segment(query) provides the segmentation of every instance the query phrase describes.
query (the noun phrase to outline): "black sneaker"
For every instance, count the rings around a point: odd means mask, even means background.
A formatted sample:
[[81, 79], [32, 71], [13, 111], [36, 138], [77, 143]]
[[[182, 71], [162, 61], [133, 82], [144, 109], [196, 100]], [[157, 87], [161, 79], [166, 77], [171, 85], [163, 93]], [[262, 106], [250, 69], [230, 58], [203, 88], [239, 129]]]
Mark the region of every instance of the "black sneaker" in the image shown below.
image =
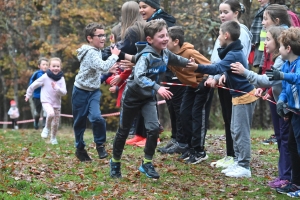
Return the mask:
[[163, 153], [171, 154], [178, 153], [183, 153], [187, 151], [188, 147], [188, 145], [182, 146], [181, 147], [177, 141], [174, 145], [167, 149], [164, 149], [160, 152]]
[[178, 159], [179, 160], [188, 160], [190, 156], [190, 149], [188, 149], [183, 153], [182, 154]]
[[108, 155], [108, 154], [105, 149], [105, 146], [103, 145], [99, 146], [96, 146], [97, 151], [100, 159], [106, 158]]
[[262, 141], [262, 142], [264, 145], [277, 144], [277, 140], [275, 136], [276, 135], [271, 135], [270, 138], [267, 139]]
[[142, 163], [140, 167], [139, 166], [139, 171], [145, 174], [146, 174], [146, 176], [150, 178], [159, 179], [160, 175], [156, 172], [154, 167], [152, 163], [151, 162], [149, 163], [144, 164], [143, 160]]
[[201, 162], [209, 158], [207, 157], [209, 156], [207, 156], [205, 151], [200, 152], [194, 151], [189, 157], [188, 161], [187, 159], [186, 162], [188, 164], [196, 164]]
[[92, 160], [87, 153], [88, 152], [84, 149], [76, 149], [76, 150], [75, 154], [78, 159], [82, 162], [90, 161]]
[[172, 146], [176, 143], [176, 141], [173, 137], [171, 140], [169, 140], [167, 144], [163, 147], [157, 149], [158, 152], [162, 152], [162, 153]]
[[121, 171], [121, 162], [113, 162], [111, 158], [110, 160], [110, 177], [115, 178], [122, 178]]
[[295, 185], [295, 184], [290, 183], [285, 186], [280, 188], [276, 188], [276, 190], [277, 192], [282, 194], [286, 194], [290, 192], [294, 192], [300, 190], [300, 186]]

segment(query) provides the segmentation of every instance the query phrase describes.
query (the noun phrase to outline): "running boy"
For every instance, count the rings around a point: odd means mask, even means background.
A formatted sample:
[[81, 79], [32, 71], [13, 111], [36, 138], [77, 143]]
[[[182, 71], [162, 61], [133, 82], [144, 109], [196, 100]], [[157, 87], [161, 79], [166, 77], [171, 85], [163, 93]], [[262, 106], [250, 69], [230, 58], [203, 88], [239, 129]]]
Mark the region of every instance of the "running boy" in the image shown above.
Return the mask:
[[84, 31], [86, 40], [89, 44], [85, 44], [77, 50], [78, 54], [78, 59], [80, 62], [80, 69], [77, 75], [76, 74], [72, 95], [72, 109], [74, 121], [73, 127], [75, 136], [76, 156], [80, 161], [92, 161], [85, 149], [85, 143], [83, 139], [85, 128], [86, 130], [86, 122], [87, 116], [92, 125], [94, 140], [100, 160], [108, 156], [104, 146], [106, 139], [106, 124], [105, 119], [101, 116], [100, 107], [100, 99], [101, 95], [100, 88], [100, 81], [101, 73], [109, 70], [116, 62], [120, 53], [117, 47], [111, 48], [112, 55], [105, 61], [102, 60], [102, 55], [100, 49], [104, 47], [106, 36], [104, 33], [104, 26], [97, 23], [91, 23], [86, 26]]
[[172, 97], [172, 93], [155, 82], [159, 79], [159, 73], [165, 72], [168, 64], [185, 67], [189, 61], [186, 59], [172, 53], [166, 49], [169, 40], [166, 21], [160, 19], [147, 22], [144, 31], [148, 44], [142, 49], [138, 47], [139, 52], [136, 56], [137, 62], [133, 72], [129, 78], [125, 89], [123, 93], [120, 115], [120, 124], [113, 143], [113, 156], [110, 162], [110, 176], [114, 178], [121, 178], [121, 159], [126, 139], [129, 133], [130, 128], [135, 116], [140, 112], [144, 118], [145, 127], [147, 131], [147, 138], [144, 150], [145, 155], [139, 170], [150, 178], [159, 178], [159, 174], [155, 170], [152, 161], [155, 151], [159, 134], [159, 125], [156, 104], [157, 104], [156, 97], [157, 93], [166, 99], [170, 99]]
[[220, 80], [220, 83], [225, 82], [225, 76], [228, 86], [233, 89], [247, 92], [250, 94], [244, 94], [233, 91], [230, 91], [232, 98], [232, 103], [231, 132], [234, 144], [235, 158], [235, 164], [227, 168], [222, 172], [231, 177], [251, 177], [250, 165], [251, 151], [250, 129], [252, 121], [252, 117], [256, 102], [257, 97], [254, 96], [255, 89], [253, 85], [251, 85], [245, 77], [232, 73], [230, 64], [238, 61], [245, 66], [248, 66], [246, 58], [242, 51], [243, 47], [240, 40], [238, 39], [240, 35], [240, 27], [238, 23], [234, 21], [228, 21], [221, 24], [218, 40], [219, 39], [221, 48], [217, 49], [221, 62], [210, 65], [204, 65], [193, 63], [187, 64], [196, 72], [206, 73], [212, 75], [224, 73]]

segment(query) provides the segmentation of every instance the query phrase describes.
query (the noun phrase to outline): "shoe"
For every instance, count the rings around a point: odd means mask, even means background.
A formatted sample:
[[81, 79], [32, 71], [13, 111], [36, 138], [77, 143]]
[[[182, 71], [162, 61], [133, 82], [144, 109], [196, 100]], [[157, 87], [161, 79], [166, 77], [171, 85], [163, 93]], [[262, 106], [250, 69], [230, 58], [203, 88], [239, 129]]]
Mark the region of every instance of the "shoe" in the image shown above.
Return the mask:
[[187, 151], [188, 147], [188, 145], [187, 144], [183, 146], [182, 145], [181, 147], [177, 141], [174, 145], [167, 149], [163, 149], [162, 148], [161, 153], [171, 154], [178, 153], [183, 153]]
[[96, 146], [96, 149], [98, 153], [100, 159], [106, 158], [108, 155], [107, 151], [106, 153], [105, 146], [103, 145], [99, 145], [101, 146]]
[[39, 128], [39, 123], [34, 122], [34, 126], [35, 130], [38, 130]]
[[267, 139], [262, 141], [263, 144], [266, 145], [273, 144], [277, 144], [277, 140], [275, 136], [276, 135], [271, 135], [270, 138]]
[[208, 157], [205, 151], [201, 152], [194, 151], [194, 153], [191, 153], [189, 157], [190, 158], [186, 160], [186, 164], [196, 164], [208, 159]]
[[280, 188], [288, 184], [290, 182], [287, 180], [279, 180], [281, 179], [278, 180], [271, 183], [269, 183], [269, 186], [272, 188]]
[[111, 158], [110, 160], [110, 177], [115, 178], [122, 178], [121, 171], [121, 162], [113, 162]]
[[139, 171], [145, 174], [146, 174], [146, 176], [150, 178], [159, 179], [160, 175], [156, 172], [154, 167], [152, 163], [151, 162], [149, 163], [145, 163], [145, 165], [143, 160], [142, 163], [140, 167], [139, 166]]
[[187, 149], [186, 152], [182, 153], [182, 155], [177, 159], [180, 160], [188, 160], [190, 156], [190, 149]]
[[280, 188], [276, 188], [276, 190], [278, 193], [285, 194], [292, 192], [296, 192], [296, 191], [300, 190], [300, 186], [295, 185], [295, 184], [290, 183]]
[[169, 140], [167, 144], [163, 147], [157, 149], [158, 152], [161, 152], [161, 149], [164, 149], [165, 150], [169, 148], [175, 144], [176, 142], [177, 141], [173, 138], [170, 139], [172, 140]]
[[290, 197], [300, 197], [300, 190], [297, 191], [293, 192], [290, 192], [286, 194]]
[[[145, 147], [147, 138], [144, 138], [144, 139], [136, 143], [135, 145], [139, 147]], [[157, 145], [161, 144], [160, 143], [160, 139], [158, 137], [157, 141]]]
[[237, 166], [237, 162], [232, 163], [234, 164], [228, 166], [227, 168], [222, 170], [221, 173], [225, 174], [229, 172], [234, 170]]
[[58, 139], [54, 138], [50, 140], [51, 144], [54, 145], [58, 144], [57, 140]]
[[246, 169], [246, 168], [240, 166], [236, 166], [233, 170], [226, 173], [225, 175], [229, 177], [236, 177], [234, 178], [247, 177], [247, 178], [251, 177], [251, 173], [250, 169]]
[[43, 130], [41, 134], [42, 139], [43, 138], [47, 138], [49, 133], [49, 128], [48, 130], [45, 126], [45, 128], [43, 128]]
[[138, 135], [135, 135], [132, 139], [128, 139], [126, 142], [127, 145], [134, 145], [138, 142], [142, 141], [144, 138], [145, 140], [145, 138]]
[[278, 177], [274, 179], [273, 180], [268, 182], [268, 184], [270, 187], [272, 183], [273, 184], [275, 182], [279, 181], [281, 179]]
[[234, 162], [234, 158], [230, 156], [225, 156], [225, 157], [215, 162], [213, 162], [210, 164], [212, 168], [213, 167], [220, 168], [220, 167], [225, 168], [229, 167], [228, 166], [233, 164]]
[[87, 153], [88, 152], [84, 149], [76, 149], [76, 150], [75, 154], [78, 159], [82, 162], [90, 161], [92, 160]]
[[15, 127], [14, 125], [14, 129], [17, 130], [20, 128], [16, 125]]

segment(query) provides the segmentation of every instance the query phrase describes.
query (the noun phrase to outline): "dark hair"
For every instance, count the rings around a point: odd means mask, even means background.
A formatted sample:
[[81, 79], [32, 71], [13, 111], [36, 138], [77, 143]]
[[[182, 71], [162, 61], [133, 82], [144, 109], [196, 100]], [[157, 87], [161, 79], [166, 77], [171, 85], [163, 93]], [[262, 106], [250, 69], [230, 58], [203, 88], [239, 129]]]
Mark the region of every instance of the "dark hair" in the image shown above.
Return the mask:
[[291, 28], [284, 30], [279, 37], [279, 41], [286, 49], [288, 45], [289, 46], [290, 46], [292, 51], [295, 55], [300, 56], [300, 28], [298, 27], [291, 27]]
[[156, 33], [161, 31], [164, 28], [168, 28], [166, 23], [165, 20], [161, 19], [155, 19], [157, 20], [152, 20], [146, 23], [144, 30], [145, 33], [145, 37], [149, 36], [149, 37], [153, 38]]
[[178, 39], [179, 41], [179, 46], [181, 47], [183, 45], [184, 41], [184, 31], [182, 27], [180, 26], [172, 26], [174, 27], [170, 27], [168, 30], [169, 37], [174, 41], [174, 40]]
[[103, 29], [104, 31], [104, 26], [101, 24], [95, 22], [91, 22], [93, 23], [90, 23], [85, 27], [84, 32], [86, 41], [89, 42], [87, 38], [89, 36], [93, 36], [94, 32], [98, 29]]
[[236, 0], [226, 0], [220, 4], [227, 4], [229, 5], [231, 10], [234, 12], [238, 11], [238, 20], [241, 16], [241, 13], [245, 13], [245, 6], [243, 4]]
[[274, 4], [285, 5], [285, 0], [270, 0], [269, 2], [270, 4]]
[[39, 58], [38, 62], [38, 66], [40, 66], [41, 62], [44, 61], [49, 62], [49, 61], [46, 57], [43, 57]]
[[230, 35], [232, 41], [237, 41], [235, 40], [239, 39], [240, 35], [240, 26], [237, 22], [233, 21], [227, 21], [223, 23], [222, 23], [220, 27], [220, 28], [222, 32], [223, 33], [224, 33], [228, 32]]
[[275, 47], [276, 47], [274, 52], [272, 54], [272, 58], [274, 62], [276, 58], [280, 55], [279, 50], [280, 44], [278, 40], [279, 35], [280, 37], [281, 32], [285, 30], [285, 28], [280, 26], [271, 26], [268, 30], [267, 32], [269, 32], [274, 40], [275, 42]]
[[[268, 14], [273, 22], [277, 25], [287, 25], [289, 28], [291, 25], [291, 23], [289, 15], [285, 6], [277, 4], [271, 4], [273, 5], [269, 5], [264, 12]], [[279, 24], [276, 24], [276, 19], [278, 18], [279, 20]]]

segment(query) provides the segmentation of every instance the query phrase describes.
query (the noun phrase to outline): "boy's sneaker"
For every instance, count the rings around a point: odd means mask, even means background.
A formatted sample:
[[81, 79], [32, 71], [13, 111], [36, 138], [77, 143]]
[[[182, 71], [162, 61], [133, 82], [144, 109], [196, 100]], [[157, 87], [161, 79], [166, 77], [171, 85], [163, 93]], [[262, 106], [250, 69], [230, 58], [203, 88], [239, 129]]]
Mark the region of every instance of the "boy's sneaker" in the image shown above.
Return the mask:
[[201, 152], [194, 151], [194, 152], [190, 154], [188, 161], [187, 159], [186, 162], [188, 164], [196, 164], [208, 159], [208, 156], [207, 156], [205, 151]]
[[299, 198], [300, 196], [300, 190], [294, 192], [290, 192], [286, 194], [290, 197], [294, 197], [292, 198], [297, 197]]
[[107, 151], [106, 153], [105, 146], [103, 145], [99, 145], [101, 146], [96, 146], [96, 149], [98, 153], [100, 159], [106, 158], [108, 155]]
[[188, 160], [190, 156], [190, 149], [188, 149], [183, 153], [182, 154], [178, 159], [179, 160]]
[[246, 177], [248, 178], [251, 177], [251, 173], [250, 169], [247, 169], [243, 167], [239, 166], [235, 167], [232, 171], [227, 172], [225, 175], [229, 177], [233, 177], [237, 178]]
[[138, 142], [142, 141], [142, 140], [145, 138], [138, 135], [135, 135], [133, 138], [126, 140], [126, 144], [129, 145], [134, 145]]
[[53, 145], [59, 144], [58, 143], [56, 138], [51, 138], [50, 143], [51, 141], [52, 146]]
[[220, 172], [225, 174], [229, 172], [234, 170], [237, 166], [237, 162], [232, 163], [234, 164], [228, 166], [227, 168], [222, 170], [222, 171]]
[[280, 180], [279, 178], [279, 180], [269, 183], [269, 186], [272, 188], [280, 188], [284, 186], [288, 185], [289, 181], [287, 180]]
[[296, 191], [300, 190], [300, 186], [295, 185], [295, 184], [290, 183], [280, 188], [276, 188], [276, 190], [278, 193], [285, 194], [292, 192], [296, 192]]
[[227, 156], [215, 162], [212, 162], [211, 165], [210, 163], [211, 167], [221, 168], [219, 167], [226, 168], [234, 163], [234, 158], [230, 156]]
[[113, 162], [111, 158], [110, 160], [110, 177], [115, 178], [122, 178], [121, 171], [121, 162]]
[[169, 140], [167, 144], [163, 147], [157, 148], [158, 153], [159, 152], [166, 151], [166, 149], [170, 148], [172, 146], [176, 143], [176, 140], [173, 138], [170, 139], [172, 140]]
[[171, 154], [178, 153], [183, 153], [187, 151], [188, 147], [188, 145], [187, 144], [183, 146], [182, 145], [181, 147], [177, 141], [174, 145], [167, 149], [163, 149], [162, 148], [161, 153]]
[[88, 152], [84, 149], [78, 149], [77, 147], [76, 152], [75, 154], [78, 159], [82, 162], [91, 161], [91, 159], [87, 153]]
[[151, 162], [149, 163], [145, 163], [145, 165], [143, 160], [142, 163], [140, 167], [139, 166], [139, 171], [145, 174], [146, 174], [146, 176], [150, 178], [159, 179], [160, 175], [156, 172], [154, 167], [152, 163]]
[[43, 138], [47, 138], [49, 133], [49, 129], [45, 127], [44, 127], [42, 131], [41, 136]]
[[266, 145], [273, 144], [277, 144], [277, 140], [275, 136], [276, 135], [271, 135], [270, 138], [267, 139], [262, 141], [263, 144]]

